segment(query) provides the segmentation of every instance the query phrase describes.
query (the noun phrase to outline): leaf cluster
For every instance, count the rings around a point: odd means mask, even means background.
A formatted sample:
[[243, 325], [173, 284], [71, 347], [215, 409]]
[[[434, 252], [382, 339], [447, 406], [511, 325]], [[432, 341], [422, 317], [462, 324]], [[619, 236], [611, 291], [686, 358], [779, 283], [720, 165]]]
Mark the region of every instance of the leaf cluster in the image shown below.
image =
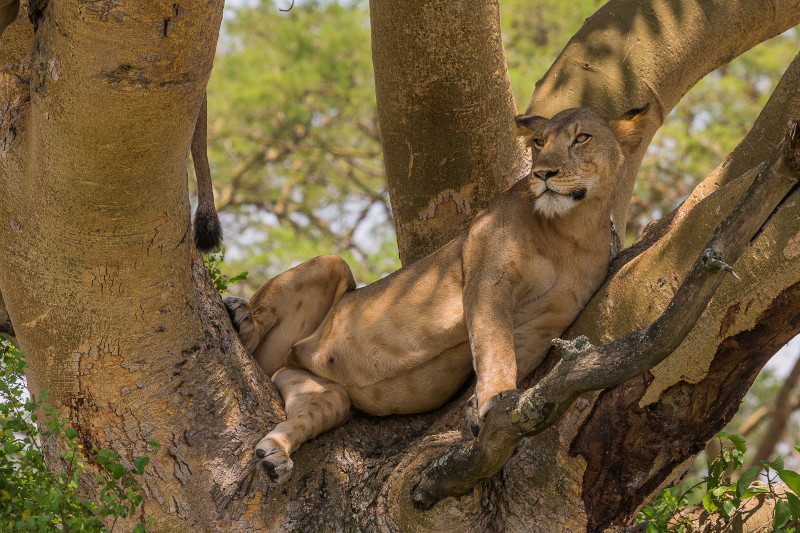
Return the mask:
[[[68, 425], [68, 419], [60, 417], [55, 408], [45, 403], [48, 392], [41, 392], [35, 400], [26, 394], [24, 375], [26, 365], [23, 354], [0, 335], [0, 471], [0, 533], [35, 532], [87, 532], [92, 533], [113, 531], [118, 518], [132, 517], [142, 503], [142, 489], [138, 481], [150, 459], [149, 455], [133, 458], [133, 468], [126, 468], [119, 457], [110, 450], [92, 447], [88, 454], [79, 440], [77, 431]], [[79, 479], [85, 473], [87, 456], [100, 466], [96, 481], [99, 486], [99, 502], [84, 500], [79, 493]], [[45, 462], [44, 447], [55, 444], [62, 450], [53, 469], [49, 469]], [[146, 524], [140, 523], [134, 527], [134, 533], [144, 533]], [[159, 446], [152, 440], [149, 444], [155, 456]]]
[[371, 281], [399, 267], [380, 147], [370, 49], [369, 17], [365, 2], [303, 2], [286, 14], [279, 11], [284, 4], [266, 0], [233, 7], [226, 18], [209, 87], [209, 156], [217, 192], [216, 200], [228, 238], [232, 270], [248, 270], [252, 275], [251, 289], [301, 260], [327, 253], [339, 253], [349, 262], [358, 280]]
[[[751, 467], [740, 474], [737, 481], [732, 481], [732, 474], [741, 470], [747, 449], [744, 437], [722, 431], [716, 436], [720, 441], [720, 453], [708, 463], [708, 472], [701, 482], [687, 488], [670, 487], [662, 491], [651, 504], [643, 508], [637, 516], [636, 523], [645, 523], [647, 533], [687, 533], [694, 531], [692, 518], [684, 512], [691, 504], [692, 500], [698, 499], [707, 513], [717, 513], [720, 527], [728, 524], [735, 518], [742, 515], [746, 501], [755, 497], [771, 497], [775, 502], [770, 533], [797, 533], [800, 517], [800, 474], [784, 468], [783, 458], [779, 457], [772, 461], [761, 461], [761, 465]], [[763, 469], [766, 484], [755, 481]], [[776, 486], [779, 479], [787, 490], [779, 490]]]
[[204, 265], [218, 292], [222, 294], [229, 291], [229, 287], [233, 284], [239, 281], [246, 280], [249, 272], [242, 272], [234, 276], [230, 276], [223, 274], [220, 267], [225, 261], [225, 250], [218, 250], [212, 253], [206, 254], [203, 258]]

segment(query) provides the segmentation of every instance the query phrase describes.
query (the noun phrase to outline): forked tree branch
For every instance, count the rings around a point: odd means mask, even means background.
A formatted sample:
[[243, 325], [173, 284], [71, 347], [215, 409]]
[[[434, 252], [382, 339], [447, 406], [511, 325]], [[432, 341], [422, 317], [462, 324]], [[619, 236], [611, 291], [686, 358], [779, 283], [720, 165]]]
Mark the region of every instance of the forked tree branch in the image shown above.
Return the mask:
[[535, 435], [557, 422], [578, 396], [586, 392], [611, 388], [646, 372], [662, 361], [680, 345], [704, 310], [717, 288], [750, 241], [797, 182], [800, 175], [800, 120], [792, 120], [783, 140], [757, 171], [755, 179], [729, 216], [720, 223], [664, 312], [649, 326], [609, 343], [595, 347], [584, 336], [568, 342], [558, 339], [553, 342], [562, 358], [545, 377], [530, 389], [506, 391], [488, 414], [478, 437], [461, 446], [451, 448], [423, 472], [421, 481], [410, 493], [416, 506], [428, 509], [443, 498], [464, 493], [481, 481], [491, 477], [502, 468], [522, 438]]

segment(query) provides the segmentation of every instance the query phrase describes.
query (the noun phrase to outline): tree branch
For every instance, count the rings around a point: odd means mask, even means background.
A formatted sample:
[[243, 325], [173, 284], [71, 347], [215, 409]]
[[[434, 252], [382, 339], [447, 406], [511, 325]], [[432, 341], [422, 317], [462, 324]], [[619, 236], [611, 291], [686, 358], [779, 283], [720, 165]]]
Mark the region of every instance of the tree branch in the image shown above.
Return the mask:
[[418, 507], [429, 508], [444, 497], [464, 493], [480, 481], [490, 477], [500, 470], [522, 438], [537, 434], [557, 422], [578, 396], [585, 392], [613, 387], [644, 373], [662, 361], [679, 346], [700, 316], [725, 275], [753, 237], [796, 184], [800, 173], [800, 121], [791, 121], [785, 138], [761, 167], [751, 185], [729, 216], [720, 223], [664, 312], [650, 326], [598, 347], [592, 346], [584, 336], [571, 341], [554, 340], [562, 360], [530, 390], [506, 392], [487, 415], [485, 424], [477, 438], [460, 447], [452, 448], [423, 472], [421, 481], [412, 491], [412, 499]]

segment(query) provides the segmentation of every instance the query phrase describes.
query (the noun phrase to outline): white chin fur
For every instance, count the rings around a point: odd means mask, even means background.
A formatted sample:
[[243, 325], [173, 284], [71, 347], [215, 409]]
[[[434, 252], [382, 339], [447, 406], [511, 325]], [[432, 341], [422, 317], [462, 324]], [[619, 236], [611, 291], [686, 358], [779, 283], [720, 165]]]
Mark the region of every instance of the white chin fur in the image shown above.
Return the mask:
[[578, 203], [573, 199], [567, 196], [561, 195], [550, 192], [544, 194], [535, 200], [534, 207], [535, 211], [541, 214], [547, 218], [552, 218], [565, 215]]

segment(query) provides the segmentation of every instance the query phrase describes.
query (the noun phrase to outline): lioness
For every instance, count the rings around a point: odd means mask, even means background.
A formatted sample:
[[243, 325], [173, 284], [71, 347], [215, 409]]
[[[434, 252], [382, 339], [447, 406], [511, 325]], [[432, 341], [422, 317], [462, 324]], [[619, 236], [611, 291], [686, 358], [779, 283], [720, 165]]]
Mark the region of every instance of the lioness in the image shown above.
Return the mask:
[[541, 362], [552, 342], [573, 321], [605, 277], [610, 259], [610, 199], [623, 161], [638, 148], [644, 123], [650, 116], [647, 105], [616, 118], [594, 108], [575, 108], [560, 112], [551, 119], [520, 115], [516, 118], [517, 132], [525, 137], [533, 155], [532, 172], [496, 198], [474, 220], [469, 230], [432, 254], [368, 286], [357, 289], [348, 265], [336, 256], [317, 257], [275, 277], [258, 290], [249, 301], [229, 296], [225, 302], [243, 343], [276, 384], [285, 402], [287, 420], [274, 428], [255, 448], [272, 480], [282, 483], [294, 466], [289, 456], [306, 440], [345, 422], [352, 406], [374, 415], [424, 412], [442, 405], [461, 387], [474, 367], [477, 374], [475, 422], [479, 425], [498, 393], [513, 388]]

